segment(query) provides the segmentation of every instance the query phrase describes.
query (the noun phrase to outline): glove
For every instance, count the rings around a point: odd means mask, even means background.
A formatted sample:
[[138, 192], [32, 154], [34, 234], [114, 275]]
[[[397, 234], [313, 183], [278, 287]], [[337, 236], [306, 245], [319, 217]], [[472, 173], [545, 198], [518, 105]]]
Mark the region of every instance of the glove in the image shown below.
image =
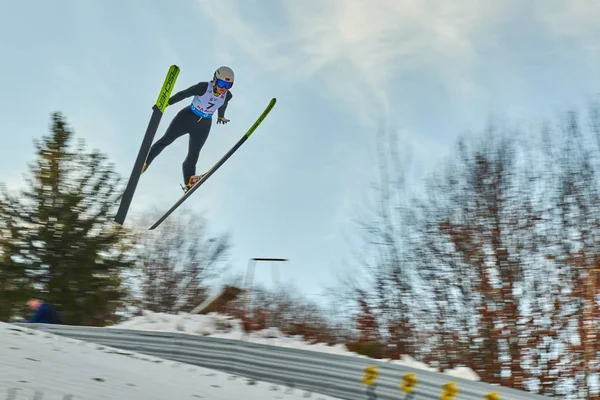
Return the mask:
[[229, 119], [227, 119], [223, 117], [219, 117], [217, 121], [217, 124], [222, 123], [220, 124], [225, 124], [229, 122]]

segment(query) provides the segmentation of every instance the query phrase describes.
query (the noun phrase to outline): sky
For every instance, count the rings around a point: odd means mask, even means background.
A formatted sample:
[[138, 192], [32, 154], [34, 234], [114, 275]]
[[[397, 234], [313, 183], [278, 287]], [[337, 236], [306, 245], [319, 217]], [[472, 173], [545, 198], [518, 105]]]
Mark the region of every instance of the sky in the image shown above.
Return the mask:
[[[551, 118], [568, 109], [579, 109], [600, 92], [600, 2], [593, 0], [558, 0], [483, 2], [472, 0], [313, 0], [291, 1], [260, 0], [182, 1], [80, 0], [31, 3], [5, 0], [0, 5], [5, 21], [0, 26], [2, 45], [0, 115], [3, 139], [0, 182], [17, 189], [34, 155], [33, 140], [47, 134], [50, 112], [61, 111], [78, 137], [84, 138], [88, 147], [104, 151], [124, 179], [128, 179], [161, 85], [170, 64], [182, 68], [173, 93], [210, 78], [217, 67], [228, 64], [236, 73], [233, 97], [226, 113], [229, 125], [214, 125], [199, 158], [197, 173], [207, 170], [242, 136], [274, 96], [278, 104], [252, 137], [173, 216], [185, 216], [187, 210], [203, 214], [213, 234], [229, 233], [233, 244], [230, 261], [234, 272], [245, 273], [250, 257], [281, 257], [290, 261], [277, 264], [279, 283], [292, 284], [315, 301], [347, 273], [358, 231], [356, 219], [363, 215], [377, 175], [377, 145], [381, 132], [396, 132], [404, 159], [410, 159], [410, 184], [416, 188], [427, 174], [440, 167], [461, 134], [482, 132], [491, 117], [506, 118], [515, 123]], [[136, 216], [148, 211], [165, 212], [181, 195], [181, 164], [187, 153], [187, 135], [166, 148], [141, 178], [125, 225], [131, 227]], [[176, 113], [191, 102], [191, 97], [167, 109], [155, 138], [160, 137]], [[269, 264], [257, 264], [256, 283], [275, 284]]]

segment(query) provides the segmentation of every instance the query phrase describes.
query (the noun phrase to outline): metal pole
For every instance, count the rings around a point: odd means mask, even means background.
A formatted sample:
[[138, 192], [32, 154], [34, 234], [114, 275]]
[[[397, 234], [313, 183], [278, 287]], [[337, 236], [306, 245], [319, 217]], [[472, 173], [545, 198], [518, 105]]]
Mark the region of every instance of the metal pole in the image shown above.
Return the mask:
[[281, 258], [276, 258], [256, 257], [249, 259], [247, 269], [246, 280], [244, 286], [245, 289], [249, 289], [249, 288], [253, 281], [256, 262], [260, 261], [267, 262], [285, 262], [289, 259]]
[[289, 259], [283, 258], [254, 257], [249, 260], [247, 268], [246, 279], [244, 285], [244, 289], [246, 296], [246, 302], [245, 306], [247, 315], [249, 314], [249, 300], [251, 293], [252, 289], [251, 288], [253, 281], [256, 263], [260, 261], [265, 262], [285, 262]]

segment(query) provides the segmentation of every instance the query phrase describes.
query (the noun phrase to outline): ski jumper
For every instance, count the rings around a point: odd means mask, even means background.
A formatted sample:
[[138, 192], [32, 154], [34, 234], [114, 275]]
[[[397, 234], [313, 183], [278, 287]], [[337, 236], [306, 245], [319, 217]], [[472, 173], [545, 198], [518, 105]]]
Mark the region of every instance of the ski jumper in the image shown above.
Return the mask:
[[168, 106], [172, 105], [186, 98], [194, 96], [190, 105], [180, 110], [171, 122], [165, 133], [150, 149], [146, 162], [147, 166], [168, 146], [178, 138], [187, 133], [189, 137], [188, 153], [182, 165], [184, 184], [187, 184], [196, 171], [196, 166], [200, 152], [207, 138], [211, 128], [213, 115], [218, 109], [218, 117], [223, 118], [228, 104], [232, 97], [231, 90], [221, 95], [215, 95], [213, 82], [201, 82], [177, 93], [169, 99]]

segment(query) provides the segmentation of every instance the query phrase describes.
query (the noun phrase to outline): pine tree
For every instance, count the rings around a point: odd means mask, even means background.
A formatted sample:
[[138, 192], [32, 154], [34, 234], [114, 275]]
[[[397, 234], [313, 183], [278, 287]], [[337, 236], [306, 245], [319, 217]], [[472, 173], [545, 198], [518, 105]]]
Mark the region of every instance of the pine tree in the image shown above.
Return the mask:
[[0, 214], [4, 235], [5, 259], [0, 271], [0, 276], [12, 272], [28, 279], [23, 283], [34, 288], [36, 295], [52, 303], [62, 312], [66, 324], [102, 325], [114, 319], [116, 310], [125, 295], [122, 273], [133, 265], [127, 254], [129, 236], [126, 231], [112, 222], [114, 207], [118, 204], [115, 190], [119, 180], [105, 156], [97, 151], [85, 152], [83, 140], [73, 147], [74, 135], [60, 113], [54, 113], [51, 118], [50, 134], [35, 142], [37, 160], [29, 166], [30, 175], [26, 180], [26, 188], [16, 196], [3, 189], [0, 201]]
[[23, 265], [16, 263], [10, 261], [10, 257], [13, 252], [14, 247], [7, 239], [7, 227], [5, 226], [0, 229], [0, 321], [9, 321], [12, 315], [16, 310], [25, 308], [25, 300], [32, 292], [32, 288], [27, 276], [26, 270]]

